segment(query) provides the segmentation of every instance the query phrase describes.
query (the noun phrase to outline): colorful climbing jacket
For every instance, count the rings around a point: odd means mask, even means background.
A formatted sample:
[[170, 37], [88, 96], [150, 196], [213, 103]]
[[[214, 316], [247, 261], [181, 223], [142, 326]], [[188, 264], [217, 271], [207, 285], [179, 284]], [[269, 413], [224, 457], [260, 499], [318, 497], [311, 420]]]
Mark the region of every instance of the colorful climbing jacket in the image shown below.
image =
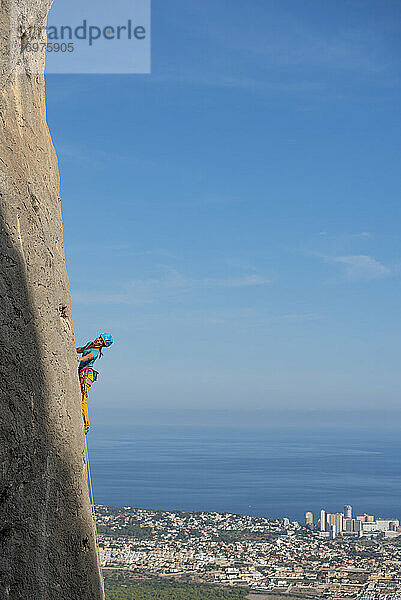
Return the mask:
[[92, 348], [90, 347], [92, 343], [93, 342], [89, 342], [84, 348], [83, 353], [82, 351], [82, 356], [87, 356], [85, 355], [91, 354], [95, 357], [94, 358], [88, 361], [84, 362], [80, 362], [79, 367], [79, 369], [91, 368], [94, 364], [97, 359], [101, 354], [101, 349], [99, 348]]

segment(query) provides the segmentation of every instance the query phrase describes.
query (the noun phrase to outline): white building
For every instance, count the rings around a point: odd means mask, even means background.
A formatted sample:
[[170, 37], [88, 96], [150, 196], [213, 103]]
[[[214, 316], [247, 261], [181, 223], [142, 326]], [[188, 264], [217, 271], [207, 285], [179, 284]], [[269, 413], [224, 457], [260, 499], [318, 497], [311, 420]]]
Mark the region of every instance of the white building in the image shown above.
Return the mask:
[[376, 521], [370, 522], [361, 522], [362, 530], [365, 533], [378, 533], [392, 531], [396, 531], [399, 526], [399, 519], [376, 519]]
[[326, 511], [322, 509], [320, 513], [320, 531], [322, 532], [326, 531]]

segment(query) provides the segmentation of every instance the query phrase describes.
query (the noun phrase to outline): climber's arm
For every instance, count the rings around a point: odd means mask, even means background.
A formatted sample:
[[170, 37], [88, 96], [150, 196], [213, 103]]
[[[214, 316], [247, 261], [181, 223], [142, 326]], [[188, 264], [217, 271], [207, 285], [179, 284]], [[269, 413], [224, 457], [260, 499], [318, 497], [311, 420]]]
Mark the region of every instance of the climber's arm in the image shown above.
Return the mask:
[[95, 358], [93, 354], [90, 353], [83, 356], [79, 359], [81, 363], [82, 362], [86, 362]]
[[84, 351], [84, 347], [77, 347], [76, 350], [76, 352], [80, 354]]

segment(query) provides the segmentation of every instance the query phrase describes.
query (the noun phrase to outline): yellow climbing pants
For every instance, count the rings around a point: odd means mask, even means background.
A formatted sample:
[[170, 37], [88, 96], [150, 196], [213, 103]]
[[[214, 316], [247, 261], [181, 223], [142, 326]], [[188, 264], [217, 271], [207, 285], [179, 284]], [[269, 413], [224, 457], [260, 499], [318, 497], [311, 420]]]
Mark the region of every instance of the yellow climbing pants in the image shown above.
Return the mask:
[[81, 369], [79, 372], [82, 400], [82, 409], [83, 421], [86, 434], [89, 429], [89, 418], [87, 402], [90, 387], [94, 381], [94, 374], [92, 369]]

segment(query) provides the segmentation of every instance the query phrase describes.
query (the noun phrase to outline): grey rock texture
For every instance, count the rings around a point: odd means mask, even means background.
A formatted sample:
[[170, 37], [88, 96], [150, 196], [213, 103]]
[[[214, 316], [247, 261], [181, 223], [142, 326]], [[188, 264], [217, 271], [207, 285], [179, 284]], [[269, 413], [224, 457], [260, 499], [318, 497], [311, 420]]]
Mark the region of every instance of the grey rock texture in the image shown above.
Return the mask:
[[[0, 0], [0, 375], [0, 600], [99, 600], [103, 599], [87, 485], [80, 393], [71, 316], [69, 285], [65, 265], [59, 190], [58, 164], [46, 122], [43, 68], [43, 54], [21, 53], [21, 44], [25, 43], [23, 29], [33, 23], [44, 25], [51, 0]], [[10, 22], [23, 26], [18, 37], [10, 28]]]

